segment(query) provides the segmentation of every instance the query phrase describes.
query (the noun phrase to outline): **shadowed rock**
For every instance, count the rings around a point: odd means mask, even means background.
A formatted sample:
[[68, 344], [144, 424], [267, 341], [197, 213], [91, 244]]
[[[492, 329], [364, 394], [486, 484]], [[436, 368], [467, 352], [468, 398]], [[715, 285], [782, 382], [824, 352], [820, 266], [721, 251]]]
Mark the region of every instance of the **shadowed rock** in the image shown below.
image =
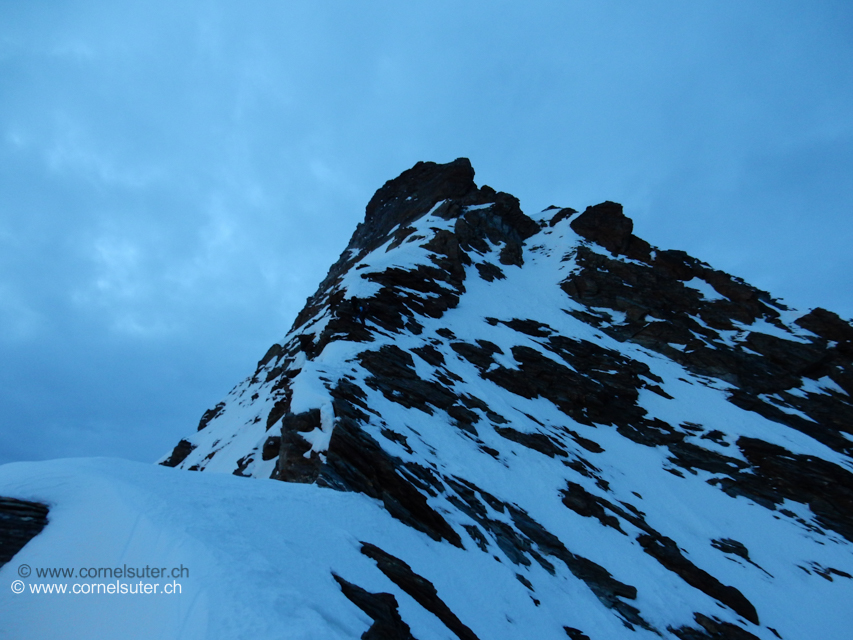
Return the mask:
[[400, 617], [397, 600], [392, 594], [384, 593], [372, 593], [356, 585], [333, 573], [333, 577], [340, 586], [343, 593], [347, 598], [374, 620], [373, 625], [361, 636], [361, 640], [416, 640], [411, 634], [410, 628]]
[[175, 467], [182, 463], [186, 458], [196, 447], [195, 445], [184, 439], [182, 439], [174, 448], [169, 458], [160, 463], [162, 466]]
[[380, 570], [393, 582], [409, 595], [424, 608], [434, 614], [442, 623], [462, 640], [479, 640], [472, 630], [462, 623], [459, 619], [439, 597], [436, 588], [430, 581], [414, 572], [409, 565], [402, 560], [369, 543], [362, 542], [361, 552], [375, 561]]
[[47, 517], [49, 510], [47, 506], [39, 503], [26, 501], [10, 498], [0, 497], [0, 568], [11, 560], [29, 541], [41, 532], [48, 522]]
[[669, 630], [681, 640], [759, 640], [758, 637], [736, 625], [706, 616], [700, 613], [695, 613], [694, 618], [699, 625], [699, 629], [685, 626], [678, 628], [669, 628]]

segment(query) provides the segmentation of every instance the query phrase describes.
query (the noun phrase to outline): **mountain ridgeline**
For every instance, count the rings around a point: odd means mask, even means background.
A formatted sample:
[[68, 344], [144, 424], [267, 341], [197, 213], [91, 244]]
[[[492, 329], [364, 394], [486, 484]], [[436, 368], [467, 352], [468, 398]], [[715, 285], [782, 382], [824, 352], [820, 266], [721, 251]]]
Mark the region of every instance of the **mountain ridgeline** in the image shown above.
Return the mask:
[[515, 197], [477, 184], [467, 158], [444, 164], [421, 162], [378, 189], [346, 248], [282, 340], [268, 350], [253, 373], [203, 416], [196, 432], [182, 440], [160, 464], [358, 492], [378, 501], [389, 515], [420, 533], [431, 552], [456, 561], [435, 564], [435, 571], [488, 569], [495, 577], [477, 593], [449, 595], [434, 587], [437, 576], [413, 570], [411, 561], [363, 540], [359, 549], [389, 581], [389, 590], [378, 592], [334, 574], [339, 589], [372, 621], [362, 638], [413, 638], [401, 601], [427, 610], [450, 637], [487, 639], [478, 629], [484, 598], [500, 599], [506, 638], [530, 637], [516, 621], [538, 615], [558, 638], [664, 637], [685, 639], [807, 638], [820, 602], [853, 582], [853, 326], [828, 310], [797, 312], [741, 280], [680, 251], [659, 249], [637, 237], [620, 204], [605, 202], [582, 211], [554, 207], [526, 216]]

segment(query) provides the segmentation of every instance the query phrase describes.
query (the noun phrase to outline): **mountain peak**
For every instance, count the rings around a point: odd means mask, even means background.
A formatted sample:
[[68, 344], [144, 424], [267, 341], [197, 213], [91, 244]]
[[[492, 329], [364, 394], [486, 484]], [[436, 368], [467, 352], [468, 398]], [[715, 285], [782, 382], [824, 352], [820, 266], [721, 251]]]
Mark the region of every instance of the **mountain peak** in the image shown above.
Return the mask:
[[396, 178], [388, 181], [376, 192], [367, 205], [364, 223], [359, 225], [350, 243], [350, 247], [368, 248], [396, 227], [403, 227], [432, 209], [436, 203], [447, 199], [458, 200], [476, 194], [478, 190], [474, 182], [474, 170], [468, 158], [459, 158], [449, 163], [419, 162]]
[[448, 163], [419, 162], [396, 178], [387, 181], [373, 196], [366, 207], [366, 223], [373, 223], [378, 212], [400, 200], [411, 200], [416, 204], [430, 208], [438, 201], [449, 198], [461, 198], [478, 189], [474, 182], [475, 172], [468, 158], [459, 158]]
[[[680, 251], [658, 249], [636, 236], [621, 204], [607, 201], [578, 212], [554, 207], [531, 219], [513, 196], [474, 184], [471, 163], [464, 157], [447, 164], [419, 163], [379, 189], [368, 205], [364, 221], [281, 342], [272, 346], [253, 373], [203, 416], [198, 431], [180, 442], [163, 465], [322, 486], [370, 497], [392, 518], [417, 532], [437, 555], [490, 574], [508, 595], [505, 619], [564, 620], [556, 635], [604, 637], [751, 638], [796, 637], [810, 615], [796, 611], [792, 597], [811, 576], [853, 577], [853, 326], [828, 311], [797, 312], [741, 280]], [[416, 575], [404, 559], [364, 542], [360, 548], [396, 586], [421, 585], [415, 600], [452, 628], [477, 632], [476, 615], [448, 608], [432, 585], [438, 577]], [[335, 573], [335, 584], [365, 612], [379, 595]], [[566, 589], [589, 611], [565, 613]], [[395, 609], [384, 624], [404, 625]]]

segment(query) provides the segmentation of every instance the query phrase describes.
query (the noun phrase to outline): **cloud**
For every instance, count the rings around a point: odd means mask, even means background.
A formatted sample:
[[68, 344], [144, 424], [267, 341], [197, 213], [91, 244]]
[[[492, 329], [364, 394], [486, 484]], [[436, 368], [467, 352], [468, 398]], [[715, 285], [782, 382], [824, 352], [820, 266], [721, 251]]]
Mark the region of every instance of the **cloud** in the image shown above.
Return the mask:
[[150, 461], [172, 446], [281, 336], [345, 245], [375, 189], [416, 162], [471, 157], [479, 182], [516, 194], [528, 211], [555, 205], [581, 207], [608, 199], [622, 201], [643, 237], [658, 246], [680, 248], [782, 295], [795, 307], [822, 304], [851, 317], [850, 264], [853, 99], [850, 3], [647, 3], [640, 7], [618, 2], [463, 3], [311, 2], [113, 2], [82, 0], [64, 3], [6, 3], [0, 6], [0, 259], [0, 378], [0, 422], [16, 426], [0, 438], [0, 459], [111, 453]]
[[15, 343], [28, 342], [38, 336], [41, 332], [44, 322], [40, 314], [28, 306], [22, 296], [6, 283], [0, 283], [0, 340], [4, 343]]

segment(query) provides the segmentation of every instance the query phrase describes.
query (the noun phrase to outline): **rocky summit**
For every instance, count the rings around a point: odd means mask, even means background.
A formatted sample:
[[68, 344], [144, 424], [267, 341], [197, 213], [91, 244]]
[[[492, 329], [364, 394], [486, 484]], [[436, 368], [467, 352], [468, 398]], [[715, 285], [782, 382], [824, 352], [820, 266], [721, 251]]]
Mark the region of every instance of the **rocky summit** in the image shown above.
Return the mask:
[[[839, 637], [853, 633], [849, 608], [853, 569], [853, 326], [828, 310], [795, 311], [753, 286], [679, 250], [660, 249], [637, 237], [620, 203], [604, 202], [583, 210], [552, 207], [533, 216], [523, 213], [515, 196], [475, 184], [473, 166], [463, 157], [447, 164], [419, 163], [377, 190], [349, 243], [282, 340], [271, 346], [250, 375], [202, 417], [196, 432], [181, 440], [161, 465], [323, 487], [367, 496], [422, 541], [392, 553], [367, 539], [354, 541], [384, 587], [324, 568], [336, 590], [364, 614], [363, 638], [678, 638], [682, 640]], [[413, 623], [424, 615], [434, 622], [429, 628]]]

